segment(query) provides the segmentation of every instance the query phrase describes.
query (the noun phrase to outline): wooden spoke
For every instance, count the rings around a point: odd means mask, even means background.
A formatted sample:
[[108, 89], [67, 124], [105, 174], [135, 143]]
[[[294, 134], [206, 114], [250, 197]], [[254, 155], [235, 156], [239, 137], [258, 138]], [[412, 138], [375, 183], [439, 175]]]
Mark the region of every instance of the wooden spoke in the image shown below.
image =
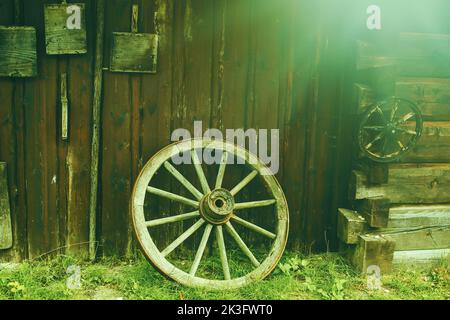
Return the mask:
[[191, 265], [190, 275], [195, 276], [196, 273], [198, 269], [199, 265], [204, 253], [210, 234], [212, 230], [213, 225], [209, 224], [208, 224], [205, 229], [198, 249], [195, 257], [192, 266]]
[[272, 239], [275, 239], [277, 235], [260, 227], [254, 224], [236, 216], [234, 216], [233, 215], [232, 220], [239, 224], [252, 230], [263, 235]]
[[230, 280], [231, 278], [228, 261], [227, 257], [225, 244], [223, 234], [223, 230], [221, 225], [216, 226], [216, 236], [218, 244], [220, 256], [221, 261], [225, 280]]
[[254, 170], [239, 183], [229, 192], [234, 196], [241, 190], [257, 176], [258, 172], [259, 171]]
[[173, 201], [179, 202], [193, 207], [198, 208], [199, 206], [199, 202], [186, 198], [182, 196], [171, 193], [157, 188], [152, 187], [148, 186], [150, 187], [147, 187], [147, 191], [152, 194], [167, 198]]
[[253, 254], [239, 235], [229, 221], [225, 225], [227, 229], [227, 230], [236, 242], [240, 248], [247, 256], [255, 267], [258, 267], [260, 264]]
[[370, 143], [365, 146], [366, 149], [370, 149], [376, 141], [377, 141], [383, 138], [385, 134], [383, 130], [382, 132], [379, 133]]
[[395, 116], [397, 112], [399, 107], [399, 103], [398, 100], [396, 100], [394, 106], [391, 111], [390, 117], [390, 121], [393, 122], [395, 118]]
[[235, 210], [247, 209], [252, 208], [268, 206], [276, 203], [276, 200], [272, 199], [273, 200], [265, 200], [248, 202], [238, 203], [235, 204]]
[[417, 135], [417, 132], [413, 130], [401, 128], [402, 127], [397, 127], [396, 130], [412, 135]]
[[383, 111], [382, 111], [380, 107], [378, 107], [374, 110], [377, 111], [379, 113], [384, 124], [387, 124], [387, 121]]
[[185, 241], [188, 238], [200, 228], [205, 222], [205, 220], [201, 219], [200, 219], [193, 225], [182, 234], [167, 247], [160, 253], [165, 257], [169, 254]]
[[211, 191], [204, 173], [199, 159], [196, 151], [195, 149], [191, 151], [191, 156], [196, 172], [201, 184], [203, 192], [206, 194], [210, 192]]
[[379, 131], [383, 130], [386, 128], [383, 126], [365, 126], [364, 129], [368, 130], [372, 130]]
[[179, 215], [170, 217], [163, 218], [147, 221], [146, 224], [147, 227], [153, 227], [170, 223], [178, 222], [194, 218], [199, 216], [200, 214], [198, 210], [196, 211]]
[[411, 112], [409, 113], [404, 116], [399, 120], [395, 123], [398, 124], [396, 125], [404, 123], [410, 119], [415, 116], [415, 113], [413, 112]]
[[164, 166], [181, 184], [189, 191], [194, 195], [196, 199], [200, 200], [203, 196], [203, 194], [188, 181], [178, 170], [167, 161], [164, 164]]
[[217, 189], [221, 188], [223, 181], [225, 171], [228, 159], [228, 153], [225, 151], [223, 151], [222, 157], [218, 173], [216, 180], [215, 189]]
[[404, 147], [405, 149], [405, 147], [401, 141], [399, 140], [397, 140], [397, 143], [403, 151]]

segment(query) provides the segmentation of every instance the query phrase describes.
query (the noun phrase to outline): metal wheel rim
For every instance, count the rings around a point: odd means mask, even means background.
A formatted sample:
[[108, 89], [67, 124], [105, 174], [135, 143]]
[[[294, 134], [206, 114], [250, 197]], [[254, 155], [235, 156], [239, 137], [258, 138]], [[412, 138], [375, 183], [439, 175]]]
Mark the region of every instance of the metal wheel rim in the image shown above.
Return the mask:
[[[418, 107], [412, 102], [408, 100], [394, 97], [388, 99], [371, 106], [363, 116], [360, 122], [358, 133], [358, 143], [360, 149], [364, 155], [374, 161], [385, 163], [397, 161], [408, 152], [415, 147], [422, 134], [423, 126], [423, 121], [421, 113]], [[367, 142], [364, 137], [367, 131], [365, 128], [368, 122], [374, 114], [379, 113], [379, 110], [383, 110], [383, 107], [390, 104], [407, 106], [411, 110], [410, 114], [414, 114], [408, 120], [412, 118], [415, 120], [415, 125], [413, 130], [415, 134], [403, 147], [399, 146], [399, 150], [388, 155], [378, 154], [369, 150]], [[388, 112], [392, 112], [391, 108]]]
[[[172, 144], [162, 149], [149, 160], [140, 173], [133, 188], [132, 199], [130, 207], [135, 233], [142, 251], [151, 264], [162, 274], [175, 281], [187, 286], [209, 288], [221, 290], [226, 289], [238, 288], [263, 279], [272, 272], [281, 258], [287, 242], [289, 221], [288, 206], [282, 189], [275, 177], [269, 174], [270, 170], [256, 157], [243, 148], [226, 142], [201, 139], [195, 139]], [[275, 200], [277, 222], [276, 231], [276, 237], [269, 252], [260, 265], [244, 276], [228, 280], [207, 279], [194, 276], [176, 267], [161, 254], [150, 235], [144, 213], [144, 203], [147, 192], [146, 190], [154, 174], [175, 154], [188, 150], [196, 149], [205, 147], [224, 150], [229, 153], [246, 159], [246, 165], [257, 171], [266, 186], [271, 186], [270, 191]]]

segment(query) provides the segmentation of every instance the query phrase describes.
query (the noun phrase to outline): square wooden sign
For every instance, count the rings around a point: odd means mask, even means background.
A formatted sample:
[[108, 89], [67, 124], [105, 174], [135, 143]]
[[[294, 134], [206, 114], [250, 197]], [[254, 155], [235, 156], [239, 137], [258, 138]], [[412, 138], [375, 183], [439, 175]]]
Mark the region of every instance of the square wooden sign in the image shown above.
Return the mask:
[[87, 37], [85, 15], [85, 4], [81, 3], [74, 4], [48, 4], [44, 6], [45, 26], [45, 32], [46, 52], [50, 55], [73, 54], [83, 54], [87, 52]]
[[37, 75], [37, 64], [36, 41], [36, 31], [34, 27], [8, 27], [0, 26], [0, 76], [13, 77], [33, 77]]
[[136, 33], [116, 32], [112, 34], [112, 44], [110, 62], [110, 70], [114, 72], [147, 73], [157, 73], [158, 35], [146, 33]]

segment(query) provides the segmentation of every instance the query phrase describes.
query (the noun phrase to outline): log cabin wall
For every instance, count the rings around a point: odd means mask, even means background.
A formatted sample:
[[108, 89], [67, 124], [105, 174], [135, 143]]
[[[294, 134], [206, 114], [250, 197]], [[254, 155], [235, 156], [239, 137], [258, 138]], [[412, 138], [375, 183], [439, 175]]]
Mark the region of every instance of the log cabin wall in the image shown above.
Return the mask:
[[[444, 2], [435, 1], [426, 6], [410, 4], [408, 12], [401, 16], [384, 14], [384, 30], [377, 33], [360, 33], [355, 44], [356, 52], [354, 95], [355, 118], [359, 118], [373, 104], [393, 96], [411, 101], [418, 106], [423, 118], [423, 133], [416, 146], [397, 161], [389, 164], [382, 164], [362, 158], [360, 149], [354, 148], [355, 159], [349, 193], [353, 210], [339, 209], [338, 235], [353, 262], [363, 273], [371, 265], [379, 265], [383, 272], [389, 271], [394, 263], [419, 263], [433, 261], [450, 254], [450, 165], [448, 132], [450, 125], [450, 26], [443, 13], [448, 11]], [[381, 2], [384, 12], [398, 12], [406, 8], [406, 3], [397, 2], [393, 3]]]
[[[252, 128], [280, 129], [281, 169], [277, 176], [286, 194], [290, 210], [290, 248], [296, 249], [305, 246], [314, 250], [337, 248], [336, 227], [336, 209], [349, 206], [347, 192], [351, 170], [353, 125], [351, 101], [355, 76], [352, 71], [354, 42], [357, 33], [365, 28], [367, 3], [303, 0], [183, 0], [107, 0], [106, 5], [104, 68], [109, 66], [109, 48], [112, 31], [130, 31], [131, 4], [140, 4], [139, 32], [159, 33], [160, 41], [157, 75], [135, 75], [104, 72], [101, 131], [100, 175], [97, 235], [99, 254], [124, 256], [134, 251], [134, 244], [128, 209], [134, 179], [150, 156], [169, 143], [172, 130], [181, 127], [192, 130], [193, 120], [201, 120], [210, 127], [219, 129]], [[88, 54], [72, 56], [49, 56], [45, 54], [43, 4], [57, 1], [0, 0], [0, 25], [28, 25], [37, 27], [38, 77], [31, 79], [0, 78], [0, 161], [8, 163], [8, 181], [14, 244], [12, 249], [0, 251], [0, 260], [18, 260], [39, 257], [50, 252], [86, 256], [88, 252], [89, 230], [90, 156], [96, 12], [95, 0], [76, 0], [86, 4], [88, 39]], [[69, 137], [66, 142], [61, 139], [61, 115], [59, 99], [59, 76], [67, 72], [69, 95]], [[174, 231], [168, 229], [161, 237], [172, 238]]]

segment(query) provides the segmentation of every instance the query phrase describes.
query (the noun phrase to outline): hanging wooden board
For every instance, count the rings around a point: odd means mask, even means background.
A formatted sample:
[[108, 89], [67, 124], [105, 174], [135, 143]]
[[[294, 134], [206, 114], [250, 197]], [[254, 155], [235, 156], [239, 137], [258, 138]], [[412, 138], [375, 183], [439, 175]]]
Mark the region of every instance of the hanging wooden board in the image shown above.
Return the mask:
[[110, 71], [117, 72], [144, 73], [157, 73], [158, 35], [146, 33], [137, 33], [138, 7], [133, 5], [132, 20], [132, 33], [122, 32], [114, 32], [112, 35], [110, 65]]
[[37, 64], [36, 41], [36, 31], [34, 27], [10, 27], [0, 26], [0, 77], [33, 77], [37, 75]]
[[116, 72], [127, 72], [150, 73], [156, 73], [157, 43], [157, 35], [152, 34], [130, 33], [113, 33], [112, 44], [111, 63], [110, 70]]
[[44, 11], [45, 17], [45, 31], [46, 53], [50, 55], [73, 54], [83, 54], [87, 52], [87, 43], [85, 15], [85, 4], [81, 3], [71, 4], [62, 3], [64, 4], [51, 4], [45, 5]]
[[0, 161], [0, 250], [5, 250], [11, 248], [13, 243], [12, 235], [12, 231], [10, 211], [10, 206], [8, 189], [7, 180], [7, 168], [6, 163]]

